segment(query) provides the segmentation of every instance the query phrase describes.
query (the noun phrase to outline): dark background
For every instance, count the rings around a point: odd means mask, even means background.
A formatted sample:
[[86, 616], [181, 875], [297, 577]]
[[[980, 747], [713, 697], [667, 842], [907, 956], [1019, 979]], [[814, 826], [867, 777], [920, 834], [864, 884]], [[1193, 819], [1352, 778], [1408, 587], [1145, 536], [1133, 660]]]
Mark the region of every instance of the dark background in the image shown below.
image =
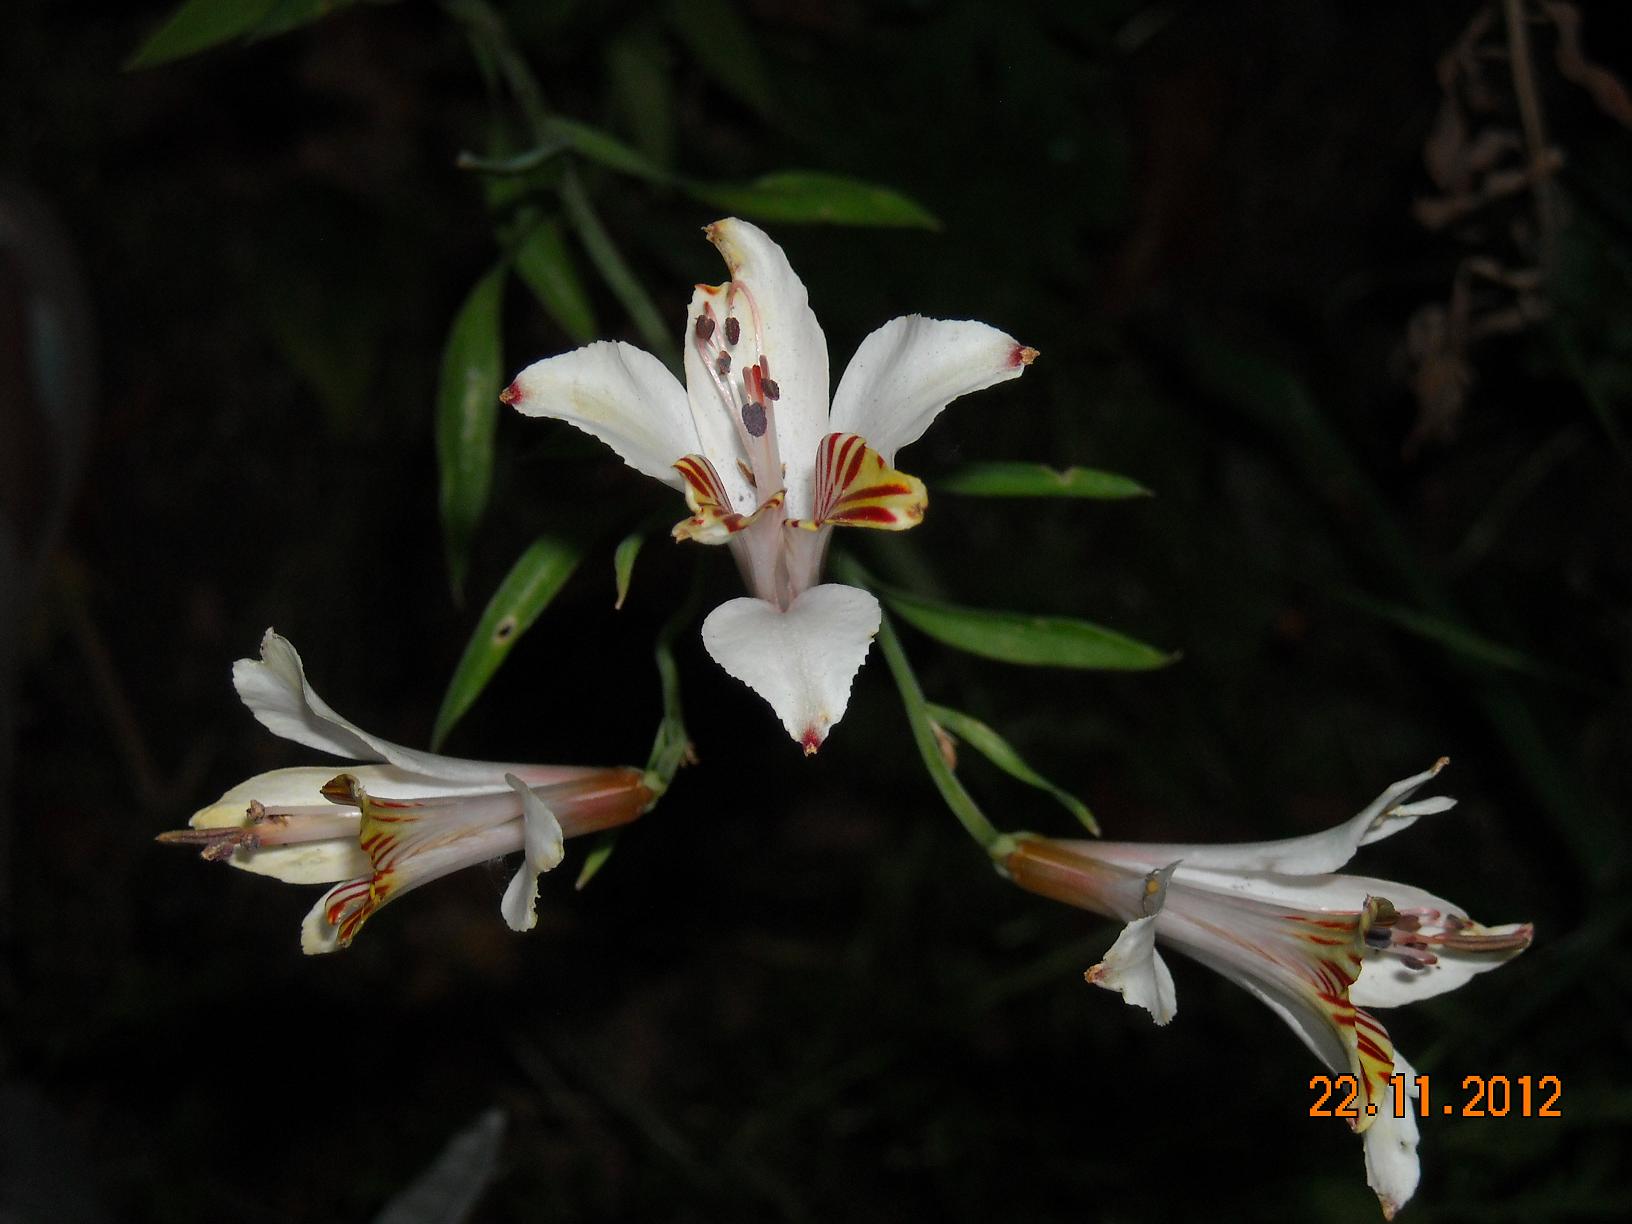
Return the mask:
[[[923, 772], [876, 650], [828, 747], [806, 762], [761, 704], [682, 634], [683, 696], [699, 760], [584, 891], [547, 877], [536, 931], [515, 937], [497, 915], [503, 868], [465, 872], [389, 909], [347, 953], [307, 960], [296, 937], [313, 892], [207, 866], [151, 838], [250, 773], [312, 758], [264, 733], [234, 700], [227, 669], [272, 624], [299, 645], [318, 691], [371, 731], [418, 745], [484, 598], [538, 530], [576, 532], [596, 549], [449, 741], [465, 756], [640, 763], [661, 712], [650, 642], [701, 564], [716, 600], [738, 582], [723, 555], [652, 542], [614, 616], [610, 544], [654, 511], [679, 518], [679, 500], [561, 428], [503, 416], [497, 491], [477, 541], [465, 606], [450, 596], [438, 522], [432, 403], [449, 318], [498, 251], [480, 183], [453, 159], [488, 142], [495, 107], [456, 24], [431, 4], [362, 5], [314, 27], [139, 73], [119, 70], [168, 6], [12, 4], [0, 40], [0, 174], [49, 208], [85, 284], [79, 470], [52, 441], [15, 350], [8, 356], [0, 508], [32, 583], [12, 582], [5, 711], [16, 756], [0, 820], [0, 1213], [31, 1221], [367, 1220], [481, 1110], [502, 1107], [510, 1129], [479, 1220], [1376, 1218], [1356, 1138], [1307, 1112], [1314, 1061], [1275, 1017], [1230, 984], [1176, 960], [1180, 1014], [1166, 1030], [1081, 980], [1112, 928], [1004, 885], [948, 816]], [[748, 0], [738, 46], [697, 6], [552, 2], [505, 9], [551, 104], [700, 177], [741, 180], [788, 166], [850, 174], [905, 191], [942, 219], [940, 233], [766, 225], [806, 280], [839, 370], [867, 331], [901, 312], [988, 320], [1043, 352], [1025, 378], [955, 405], [902, 463], [928, 480], [964, 458], [1028, 459], [1125, 471], [1157, 494], [1127, 503], [937, 499], [922, 529], [857, 545], [872, 566], [958, 602], [1083, 616], [1184, 654], [1171, 669], [1140, 675], [1026, 670], [973, 659], [901, 630], [929, 695], [988, 720], [1124, 839], [1256, 839], [1324, 828], [1444, 753], [1459, 808], [1361, 855], [1361, 870], [1429, 886], [1488, 922], [1536, 920], [1535, 948], [1452, 996], [1383, 1018], [1440, 1094], [1467, 1074], [1560, 1075], [1563, 1119], [1425, 1119], [1415, 1221], [1621, 1217], [1629, 1202], [1627, 775], [1632, 574], [1625, 408], [1632, 381], [1632, 159], [1626, 127], [1559, 68], [1556, 31], [1535, 8], [1533, 66], [1560, 174], [1432, 229], [1413, 204], [1479, 190], [1483, 170], [1437, 185], [1423, 159], [1444, 94], [1435, 67], [1484, 5], [1288, 0], [1061, 4]], [[585, 165], [601, 216], [678, 334], [691, 284], [723, 277], [699, 230], [718, 210]], [[999, 825], [1072, 835], [1069, 815], [967, 753], [962, 776]], [[1496, 331], [1440, 346], [1426, 370], [1407, 352], [1473, 259], [1511, 283], [1473, 275], [1473, 317]], [[507, 303], [507, 369], [572, 345], [515, 285]], [[1585, 3], [1582, 52], [1611, 72], [1629, 64], [1624, 10]], [[1467, 133], [1520, 131], [1506, 60], [1488, 58], [1488, 106]], [[595, 290], [603, 333], [637, 339], [611, 296]], [[61, 533], [49, 507], [71, 485]]]

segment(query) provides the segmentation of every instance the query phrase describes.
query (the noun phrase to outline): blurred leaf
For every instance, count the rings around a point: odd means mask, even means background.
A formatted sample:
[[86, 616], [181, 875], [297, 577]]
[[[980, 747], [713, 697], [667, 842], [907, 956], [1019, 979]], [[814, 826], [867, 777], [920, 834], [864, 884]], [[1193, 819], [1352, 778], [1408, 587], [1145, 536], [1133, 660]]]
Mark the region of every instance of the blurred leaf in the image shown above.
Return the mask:
[[506, 1123], [504, 1112], [496, 1108], [486, 1111], [470, 1126], [453, 1137], [431, 1165], [405, 1189], [397, 1194], [375, 1218], [374, 1224], [461, 1224], [469, 1218], [481, 1196], [495, 1177]]
[[643, 284], [626, 262], [616, 244], [601, 223], [576, 173], [570, 173], [562, 180], [561, 195], [568, 217], [586, 252], [608, 286], [630, 316], [647, 347], [673, 370], [680, 369], [679, 350], [671, 332]]
[[[361, 0], [272, 0], [271, 6], [265, 17], [253, 32], [255, 38], [271, 37], [317, 21], [356, 4]], [[369, 0], [377, 5], [385, 0]]]
[[451, 581], [456, 594], [462, 592], [472, 538], [490, 494], [494, 456], [494, 441], [502, 379], [501, 314], [507, 268], [501, 264], [487, 273], [472, 290], [454, 318], [444, 350], [438, 391], [436, 426], [440, 479], [440, 506]]
[[1021, 462], [982, 462], [964, 464], [934, 480], [935, 491], [975, 496], [998, 497], [1057, 497], [1113, 500], [1151, 496], [1150, 490], [1130, 478], [1106, 471], [1077, 467], [1060, 470], [1043, 465]]
[[774, 222], [839, 224], [858, 226], [940, 228], [940, 221], [913, 200], [893, 190], [834, 174], [795, 171], [769, 174], [749, 184], [737, 186], [687, 180], [682, 185], [688, 195], [734, 213]]
[[1467, 660], [1487, 666], [1541, 678], [1581, 685], [1582, 681], [1557, 668], [1551, 667], [1516, 649], [1497, 642], [1451, 620], [1355, 592], [1334, 592], [1337, 598], [1354, 607], [1388, 622], [1414, 635], [1443, 647]]
[[272, 37], [319, 20], [359, 2], [355, 0], [186, 0], [125, 64], [126, 70], [154, 67], [201, 52], [231, 40]]
[[879, 593], [893, 611], [922, 632], [952, 647], [979, 656], [1016, 664], [1102, 670], [1145, 670], [1167, 666], [1178, 657], [1092, 623], [1077, 619], [965, 608], [882, 588]]
[[515, 563], [488, 604], [461, 657], [437, 715], [432, 740], [433, 748], [439, 748], [451, 729], [475, 701], [522, 635], [527, 631], [567, 581], [583, 555], [580, 546], [555, 537], [541, 535]]
[[664, 7], [664, 14], [676, 34], [692, 53], [701, 68], [723, 88], [764, 116], [772, 114], [774, 109], [772, 88], [764, 67], [765, 58], [741, 14], [741, 7], [726, 0], [670, 0]]
[[661, 167], [673, 164], [676, 146], [675, 116], [673, 103], [672, 54], [655, 25], [642, 23], [624, 32], [607, 47], [606, 56], [611, 89], [623, 130], [629, 131], [646, 157]]
[[589, 159], [621, 173], [659, 183], [670, 183], [676, 180], [674, 176], [639, 152], [609, 133], [585, 123], [559, 117], [550, 117], [544, 121], [543, 126], [547, 136], [568, 141], [577, 152]]
[[1036, 773], [1000, 735], [987, 724], [955, 709], [931, 703], [926, 707], [930, 718], [984, 756], [1009, 775], [1031, 786], [1049, 793], [1073, 814], [1084, 827], [1097, 836], [1100, 832], [1097, 822], [1085, 804], [1068, 792]]
[[602, 831], [595, 843], [588, 853], [574, 885], [575, 890], [581, 891], [599, 872], [610, 857], [614, 849], [620, 829], [615, 828]]
[[149, 68], [171, 62], [238, 38], [245, 37], [255, 30], [273, 6], [276, 0], [185, 0], [125, 64], [126, 70]]
[[696, 567], [688, 595], [659, 631], [654, 651], [661, 687], [663, 714], [646, 766], [646, 784], [657, 798], [665, 792], [681, 766], [695, 759], [684, 720], [680, 694], [679, 671], [673, 654], [673, 642], [680, 632], [691, 624], [700, 610], [702, 590], [702, 567]]
[[645, 534], [636, 531], [624, 538], [617, 546], [614, 556], [614, 565], [616, 585], [616, 595], [615, 610], [621, 609], [626, 599], [631, 579], [634, 562], [645, 541]]
[[536, 226], [516, 252], [516, 267], [518, 274], [550, 316], [576, 343], [585, 344], [596, 338], [600, 332], [586, 288], [572, 260], [560, 223], [551, 217]]

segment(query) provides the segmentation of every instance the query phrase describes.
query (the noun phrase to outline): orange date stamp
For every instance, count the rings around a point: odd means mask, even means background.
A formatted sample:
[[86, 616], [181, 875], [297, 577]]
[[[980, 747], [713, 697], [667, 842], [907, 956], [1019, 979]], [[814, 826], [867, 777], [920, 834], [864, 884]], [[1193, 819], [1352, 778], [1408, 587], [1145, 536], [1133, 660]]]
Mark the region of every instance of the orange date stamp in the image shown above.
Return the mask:
[[[1450, 1101], [1438, 1100], [1439, 1116], [1561, 1118], [1562, 1082], [1558, 1075], [1515, 1075], [1466, 1075]], [[1335, 1076], [1321, 1074], [1310, 1077], [1309, 1087], [1317, 1096], [1309, 1108], [1309, 1116], [1358, 1120], [1362, 1115], [1402, 1118], [1409, 1112], [1425, 1117], [1434, 1115], [1436, 1100], [1430, 1075], [1392, 1075], [1380, 1101], [1364, 1102], [1356, 1076], [1346, 1074]]]

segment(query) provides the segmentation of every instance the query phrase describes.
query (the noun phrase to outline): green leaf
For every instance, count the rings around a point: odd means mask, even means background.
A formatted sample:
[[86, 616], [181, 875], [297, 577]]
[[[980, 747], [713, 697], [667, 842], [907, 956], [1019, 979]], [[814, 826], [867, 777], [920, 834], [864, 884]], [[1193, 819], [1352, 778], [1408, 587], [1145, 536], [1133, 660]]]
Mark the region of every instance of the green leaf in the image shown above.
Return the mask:
[[956, 775], [945, 756], [920, 685], [901, 646], [888, 616], [882, 616], [877, 640], [898, 688], [913, 737], [923, 764], [948, 807], [974, 839], [990, 851], [1000, 842], [1000, 836]]
[[126, 63], [126, 70], [149, 68], [178, 60], [233, 40], [269, 38], [311, 23], [356, 4], [359, 0], [185, 0]]
[[702, 69], [722, 87], [762, 115], [771, 115], [775, 108], [770, 81], [764, 69], [764, 58], [748, 26], [742, 19], [740, 6], [725, 0], [669, 0], [663, 11], [675, 33], [686, 45]]
[[983, 497], [1054, 497], [1111, 500], [1152, 496], [1149, 489], [1128, 477], [1102, 470], [1074, 467], [1061, 470], [1038, 464], [1019, 462], [980, 462], [966, 464], [941, 475], [933, 483], [935, 491]]
[[1049, 793], [1066, 808], [1091, 832], [1097, 836], [1100, 832], [1097, 822], [1086, 805], [1068, 792], [1036, 773], [996, 731], [983, 722], [957, 710], [932, 703], [927, 706], [928, 714], [933, 721], [977, 751], [1009, 775], [1031, 786]]
[[516, 253], [516, 272], [553, 320], [578, 344], [587, 344], [600, 334], [587, 290], [570, 255], [560, 223], [552, 218], [544, 221], [533, 229]]
[[574, 885], [575, 890], [583, 890], [610, 858], [622, 829], [613, 828], [602, 831], [589, 851]]
[[570, 577], [582, 556], [580, 546], [548, 535], [539, 537], [516, 562], [490, 600], [459, 661], [437, 715], [432, 740], [433, 748], [439, 748], [451, 729], [475, 701], [522, 635], [528, 630]]
[[1579, 678], [1542, 662], [1521, 651], [1493, 640], [1451, 620], [1395, 603], [1381, 600], [1356, 592], [1338, 592], [1334, 595], [1342, 601], [1420, 638], [1436, 644], [1473, 663], [1585, 688], [1589, 686]]
[[854, 226], [940, 228], [940, 222], [918, 203], [895, 191], [839, 175], [816, 172], [782, 172], [771, 174], [744, 185], [718, 184], [686, 180], [681, 186], [691, 197], [717, 206], [727, 212], [776, 222], [841, 224]]
[[645, 535], [639, 531], [627, 536], [617, 545], [614, 556], [614, 566], [616, 586], [616, 595], [615, 610], [621, 609], [626, 599], [631, 579], [634, 562], [645, 541]]
[[893, 610], [914, 627], [949, 646], [982, 657], [1016, 664], [1100, 670], [1147, 670], [1168, 665], [1178, 657], [1084, 620], [959, 607], [882, 588], [879, 593]]
[[673, 175], [622, 141], [598, 128], [570, 119], [551, 117], [544, 122], [544, 129], [548, 135], [569, 141], [577, 152], [589, 159], [621, 173], [659, 183], [673, 182]]
[[[253, 33], [256, 38], [268, 38], [316, 22], [333, 14], [357, 4], [360, 0], [273, 0], [271, 7]], [[378, 4], [382, 0], [371, 0]]]
[[629, 266], [615, 242], [602, 224], [577, 175], [569, 172], [561, 184], [561, 198], [569, 219], [586, 253], [607, 285], [628, 313], [647, 347], [673, 370], [681, 369], [680, 353], [670, 328], [639, 278]]
[[125, 65], [126, 70], [150, 68], [186, 57], [252, 33], [267, 15], [276, 0], [185, 0], [147, 40]]
[[440, 475], [440, 506], [451, 579], [455, 593], [462, 591], [471, 541], [490, 494], [494, 456], [494, 439], [502, 384], [501, 311], [507, 269], [501, 264], [485, 275], [472, 290], [454, 318], [444, 349], [437, 400], [436, 432]]
[[452, 1137], [430, 1166], [390, 1200], [373, 1220], [373, 1224], [461, 1224], [472, 1216], [477, 1204], [499, 1171], [506, 1121], [504, 1112], [494, 1107], [483, 1113], [476, 1121]]

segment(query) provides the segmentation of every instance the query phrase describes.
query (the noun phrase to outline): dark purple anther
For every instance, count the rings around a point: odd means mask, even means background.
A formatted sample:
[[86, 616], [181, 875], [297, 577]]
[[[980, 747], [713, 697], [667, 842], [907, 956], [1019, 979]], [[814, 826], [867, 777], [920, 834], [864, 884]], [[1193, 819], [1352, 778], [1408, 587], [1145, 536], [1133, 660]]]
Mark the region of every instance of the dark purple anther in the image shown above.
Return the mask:
[[715, 320], [711, 317], [704, 315], [697, 318], [695, 326], [695, 333], [698, 340], [704, 342], [710, 340], [714, 333], [716, 328]]
[[731, 367], [731, 359], [729, 353], [721, 352], [716, 359], [716, 370], [722, 376], [728, 373]]
[[750, 435], [755, 438], [763, 437], [767, 430], [768, 424], [767, 411], [762, 403], [756, 401], [744, 405], [741, 410], [741, 414], [744, 425]]
[[725, 337], [728, 344], [733, 346], [737, 344], [740, 338], [740, 323], [735, 317], [729, 317], [725, 324]]
[[772, 380], [767, 378], [763, 380], [763, 388], [765, 396], [773, 402], [779, 400], [780, 394], [778, 384]]

